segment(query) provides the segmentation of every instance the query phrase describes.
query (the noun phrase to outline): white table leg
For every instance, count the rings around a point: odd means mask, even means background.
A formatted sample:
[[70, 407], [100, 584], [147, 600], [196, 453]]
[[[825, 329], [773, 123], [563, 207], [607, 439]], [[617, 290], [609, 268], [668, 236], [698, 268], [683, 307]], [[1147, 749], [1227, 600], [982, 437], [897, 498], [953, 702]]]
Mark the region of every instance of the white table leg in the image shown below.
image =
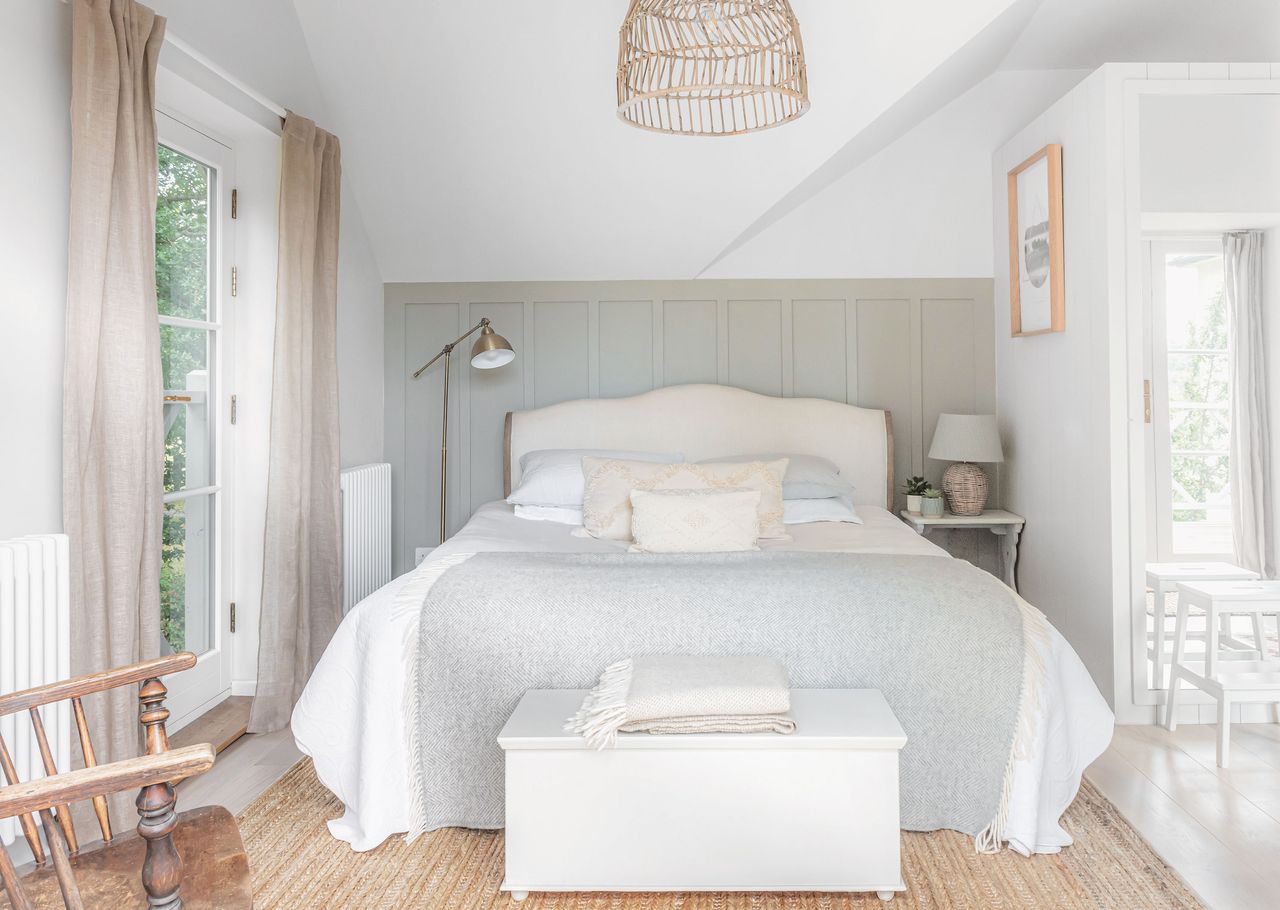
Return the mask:
[[1020, 530], [1017, 525], [994, 527], [989, 530], [1000, 539], [1000, 548], [1003, 579], [1008, 586], [1016, 592], [1017, 588], [1016, 579], [1016, 567]]
[[1258, 651], [1258, 660], [1267, 660], [1268, 652], [1264, 631], [1263, 614], [1259, 612], [1252, 613], [1252, 621], [1255, 647]]
[[1155, 652], [1153, 665], [1154, 673], [1152, 688], [1158, 689], [1164, 687], [1164, 662], [1166, 606], [1167, 594], [1163, 582], [1158, 582], [1154, 590], [1154, 648]]
[[895, 891], [877, 891], [877, 897], [882, 901], [888, 902], [892, 900], [895, 894]]
[[511, 891], [511, 896], [514, 901], [519, 902], [524, 901], [528, 896], [529, 892], [523, 890]]
[[[1215, 621], [1212, 609], [1207, 615], [1206, 631], [1205, 678], [1212, 679], [1216, 676], [1218, 653], [1220, 645], [1220, 624]], [[1223, 614], [1225, 620], [1229, 614]]]
[[1176, 729], [1176, 697], [1179, 689], [1181, 664], [1184, 658], [1189, 606], [1179, 594], [1174, 637], [1174, 648], [1170, 666], [1166, 703], [1165, 727], [1171, 732]]
[[1217, 728], [1217, 766], [1223, 768], [1229, 767], [1229, 756], [1230, 742], [1229, 738], [1231, 707], [1230, 693], [1224, 691], [1219, 699], [1219, 712]]

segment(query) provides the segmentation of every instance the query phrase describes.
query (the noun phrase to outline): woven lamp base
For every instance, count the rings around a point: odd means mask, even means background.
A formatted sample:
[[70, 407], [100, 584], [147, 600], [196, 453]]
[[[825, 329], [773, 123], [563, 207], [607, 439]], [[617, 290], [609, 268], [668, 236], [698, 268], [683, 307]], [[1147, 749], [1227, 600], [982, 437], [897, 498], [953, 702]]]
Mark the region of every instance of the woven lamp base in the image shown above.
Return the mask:
[[973, 516], [982, 514], [988, 495], [988, 483], [985, 473], [979, 465], [965, 462], [951, 464], [943, 476], [942, 485], [950, 510], [954, 515]]

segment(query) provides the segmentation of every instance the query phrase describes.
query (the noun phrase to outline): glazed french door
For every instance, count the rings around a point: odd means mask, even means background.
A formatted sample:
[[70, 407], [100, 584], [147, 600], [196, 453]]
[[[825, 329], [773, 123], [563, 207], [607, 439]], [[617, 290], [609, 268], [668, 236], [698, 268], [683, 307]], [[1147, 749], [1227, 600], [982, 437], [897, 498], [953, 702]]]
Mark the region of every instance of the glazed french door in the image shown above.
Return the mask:
[[197, 667], [168, 681], [174, 727], [194, 719], [231, 693], [231, 646], [228, 611], [231, 589], [231, 449], [229, 441], [232, 365], [231, 250], [232, 149], [168, 112], [158, 112], [158, 186], [156, 248], [156, 282], [161, 338], [165, 440], [164, 508], [160, 600], [161, 653], [193, 651], [198, 659]]

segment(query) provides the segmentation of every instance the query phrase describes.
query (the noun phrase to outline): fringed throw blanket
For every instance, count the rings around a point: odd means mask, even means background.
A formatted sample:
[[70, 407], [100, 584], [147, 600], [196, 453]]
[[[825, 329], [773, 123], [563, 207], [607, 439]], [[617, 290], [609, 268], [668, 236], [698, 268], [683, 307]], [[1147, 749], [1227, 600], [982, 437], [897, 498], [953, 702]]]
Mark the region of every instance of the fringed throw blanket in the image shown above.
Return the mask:
[[790, 689], [785, 668], [775, 659], [752, 656], [654, 655], [628, 658], [608, 667], [577, 713], [566, 725], [566, 730], [581, 734], [596, 749], [614, 745], [617, 732], [644, 732], [656, 734], [795, 732], [795, 721], [786, 714], [790, 709]]
[[400, 595], [422, 599], [416, 659], [407, 694], [409, 753], [417, 763], [409, 794], [418, 823], [411, 835], [446, 826], [495, 828], [503, 826], [503, 759], [495, 737], [525, 691], [534, 688], [591, 688], [604, 668], [631, 654], [766, 655], [781, 661], [796, 688], [879, 688], [909, 737], [900, 764], [901, 822], [909, 830], [955, 829], [978, 837], [979, 849], [998, 849], [1009, 797], [1013, 755], [1033, 738], [1046, 625], [1043, 617], [992, 576], [963, 561], [929, 556], [787, 552], [661, 555], [518, 553], [482, 553], [422, 571]]

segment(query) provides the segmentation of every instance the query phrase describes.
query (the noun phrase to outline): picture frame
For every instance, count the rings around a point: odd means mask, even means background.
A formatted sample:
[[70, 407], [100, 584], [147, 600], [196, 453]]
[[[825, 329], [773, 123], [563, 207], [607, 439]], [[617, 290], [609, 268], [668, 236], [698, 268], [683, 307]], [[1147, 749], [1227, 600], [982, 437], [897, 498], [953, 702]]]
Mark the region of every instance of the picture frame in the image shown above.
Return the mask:
[[1015, 338], [1066, 331], [1063, 214], [1062, 145], [1048, 144], [1008, 172], [1008, 197], [1011, 333]]

